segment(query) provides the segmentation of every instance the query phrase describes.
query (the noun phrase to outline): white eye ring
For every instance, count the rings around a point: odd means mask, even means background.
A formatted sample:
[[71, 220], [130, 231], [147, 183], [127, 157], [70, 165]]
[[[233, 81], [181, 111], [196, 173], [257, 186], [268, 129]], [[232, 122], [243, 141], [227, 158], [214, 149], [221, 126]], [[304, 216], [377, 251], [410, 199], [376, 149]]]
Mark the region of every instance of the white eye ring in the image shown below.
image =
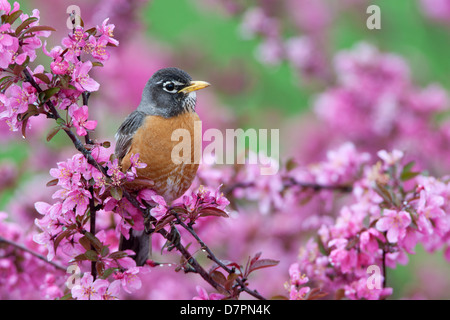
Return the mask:
[[168, 81], [163, 84], [163, 89], [167, 92], [172, 93], [176, 93], [178, 91], [175, 84], [171, 81]]

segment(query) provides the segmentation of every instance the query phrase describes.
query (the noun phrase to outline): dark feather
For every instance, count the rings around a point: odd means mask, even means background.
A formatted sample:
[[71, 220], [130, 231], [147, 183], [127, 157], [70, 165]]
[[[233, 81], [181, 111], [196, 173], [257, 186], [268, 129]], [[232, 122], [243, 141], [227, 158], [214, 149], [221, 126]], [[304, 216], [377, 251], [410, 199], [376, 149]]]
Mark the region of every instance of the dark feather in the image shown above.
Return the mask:
[[116, 144], [115, 153], [120, 162], [126, 155], [129, 151], [132, 141], [134, 135], [137, 130], [143, 123], [144, 119], [147, 115], [142, 112], [138, 111], [134, 111], [126, 118], [119, 128], [116, 134]]

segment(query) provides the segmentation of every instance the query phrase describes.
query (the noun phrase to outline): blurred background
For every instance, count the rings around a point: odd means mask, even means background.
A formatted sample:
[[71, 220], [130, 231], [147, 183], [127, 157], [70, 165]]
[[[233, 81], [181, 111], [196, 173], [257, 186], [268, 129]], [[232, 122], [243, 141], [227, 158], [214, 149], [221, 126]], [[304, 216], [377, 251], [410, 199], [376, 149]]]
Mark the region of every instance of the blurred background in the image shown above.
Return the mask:
[[[68, 33], [66, 7], [74, 4], [80, 7], [82, 19], [88, 28], [100, 24], [106, 18], [116, 26], [114, 35], [120, 42], [119, 48], [111, 48], [111, 58], [101, 70], [96, 70], [92, 75], [102, 86], [90, 99], [91, 118], [99, 121], [94, 138], [113, 142], [115, 132], [125, 116], [138, 105], [143, 87], [150, 76], [161, 67], [175, 66], [186, 70], [194, 79], [208, 81], [212, 86], [198, 94], [198, 112], [203, 121], [203, 129], [214, 128], [273, 128], [280, 129], [280, 151], [282, 163], [293, 156], [302, 166], [324, 159], [327, 151], [346, 141], [352, 141], [359, 150], [367, 151], [374, 155], [377, 150], [397, 147], [405, 151], [407, 157], [418, 158], [418, 165], [440, 177], [449, 173], [450, 163], [448, 112], [448, 92], [450, 85], [450, 0], [265, 0], [255, 1], [233, 0], [140, 0], [62, 1], [34, 0], [20, 2], [22, 11], [30, 13], [35, 7], [40, 10], [42, 24], [54, 26], [57, 30], [47, 41], [47, 49], [60, 44], [60, 40]], [[45, 119], [35, 118], [26, 141], [17, 133], [10, 133], [4, 124], [0, 124], [0, 211], [8, 212], [11, 219], [33, 228], [34, 201], [49, 199], [53, 191], [43, 188], [49, 179], [48, 170], [75, 152], [69, 140], [60, 132], [49, 144], [44, 140], [51, 124]], [[388, 271], [388, 284], [394, 288], [393, 298], [450, 298], [450, 268], [441, 251], [431, 255], [419, 247], [407, 266], [399, 266]], [[354, 60], [373, 68], [366, 72], [379, 83], [377, 87], [359, 88], [355, 95], [366, 99], [367, 109], [360, 114], [337, 98], [335, 94], [348, 89], [347, 74], [357, 74], [349, 65]], [[272, 284], [259, 290], [269, 295], [283, 294], [283, 279], [288, 280], [287, 268], [295, 259], [299, 246], [286, 249], [290, 253], [284, 257], [270, 255], [278, 250], [276, 246], [254, 240], [248, 252], [243, 249], [238, 255], [244, 264], [249, 254], [263, 251], [263, 256], [282, 260], [276, 271]], [[189, 298], [195, 295], [194, 286], [177, 291], [177, 281], [190, 277], [168, 270], [152, 290], [144, 291], [142, 298]], [[369, 30], [365, 24], [369, 16], [365, 9], [374, 3], [381, 9], [381, 29]], [[378, 96], [387, 92], [388, 103], [378, 101]], [[260, 277], [272, 276], [272, 270], [261, 270]], [[48, 61], [42, 58], [34, 63], [48, 65]], [[251, 217], [256, 231], [261, 224]], [[401, 93], [391, 90], [401, 85]], [[385, 113], [376, 113], [381, 105]]]

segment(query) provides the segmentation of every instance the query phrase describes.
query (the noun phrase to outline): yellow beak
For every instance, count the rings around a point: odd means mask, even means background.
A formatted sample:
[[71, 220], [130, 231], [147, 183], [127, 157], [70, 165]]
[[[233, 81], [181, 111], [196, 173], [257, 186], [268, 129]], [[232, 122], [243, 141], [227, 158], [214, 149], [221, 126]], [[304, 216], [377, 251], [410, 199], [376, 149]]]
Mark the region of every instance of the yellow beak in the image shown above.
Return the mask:
[[178, 93], [183, 92], [183, 93], [187, 93], [205, 88], [206, 87], [210, 86], [210, 83], [203, 81], [191, 81], [189, 86], [185, 87], [182, 89], [178, 91]]

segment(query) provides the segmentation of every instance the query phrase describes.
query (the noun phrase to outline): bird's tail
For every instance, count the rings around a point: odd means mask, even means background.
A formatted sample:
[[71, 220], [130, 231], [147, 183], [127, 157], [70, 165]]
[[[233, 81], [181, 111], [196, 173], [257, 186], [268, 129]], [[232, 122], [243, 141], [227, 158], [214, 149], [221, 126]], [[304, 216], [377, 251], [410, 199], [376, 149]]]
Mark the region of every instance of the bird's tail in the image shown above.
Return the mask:
[[136, 266], [142, 266], [146, 263], [147, 259], [149, 259], [151, 251], [151, 243], [150, 238], [151, 236], [144, 231], [137, 231], [131, 228], [129, 239], [127, 239], [121, 234], [119, 245], [119, 250], [125, 250], [129, 249], [134, 251], [136, 254], [133, 258], [136, 262]]

